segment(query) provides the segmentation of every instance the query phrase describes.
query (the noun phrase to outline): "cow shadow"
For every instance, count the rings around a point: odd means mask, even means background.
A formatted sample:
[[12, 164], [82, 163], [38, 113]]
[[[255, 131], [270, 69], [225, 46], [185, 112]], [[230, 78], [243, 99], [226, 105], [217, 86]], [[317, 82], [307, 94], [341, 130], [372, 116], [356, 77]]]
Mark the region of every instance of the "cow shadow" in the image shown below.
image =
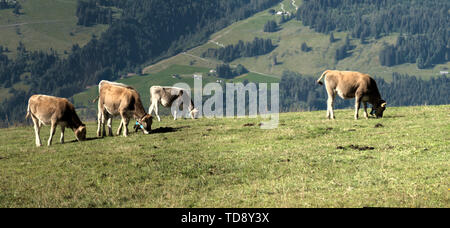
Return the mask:
[[[86, 140], [81, 141], [82, 142], [90, 141], [101, 140], [105, 138], [97, 137], [90, 137], [88, 138], [84, 139]], [[76, 143], [80, 142], [80, 141], [79, 141], [75, 139], [74, 140], [65, 142], [63, 143], [66, 144]]]
[[393, 118], [404, 118], [407, 116], [401, 115], [386, 115], [388, 116], [383, 116], [383, 118], [388, 118], [386, 119]]
[[182, 126], [180, 127], [162, 127], [152, 130], [150, 134], [159, 134], [170, 133], [177, 132], [183, 129], [188, 128], [190, 127], [188, 126]]

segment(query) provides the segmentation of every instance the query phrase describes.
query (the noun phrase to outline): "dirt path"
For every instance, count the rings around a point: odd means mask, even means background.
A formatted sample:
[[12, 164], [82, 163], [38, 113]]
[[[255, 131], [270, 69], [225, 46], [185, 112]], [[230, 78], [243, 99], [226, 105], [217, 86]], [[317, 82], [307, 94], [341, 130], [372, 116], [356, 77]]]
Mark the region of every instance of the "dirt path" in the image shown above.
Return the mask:
[[18, 26], [33, 24], [49, 24], [62, 22], [73, 21], [71, 20], [45, 20], [47, 21], [31, 22], [25, 22], [12, 24], [4, 25], [0, 25], [0, 29], [3, 28], [8, 28]]
[[297, 11], [299, 7], [296, 5], [296, 1], [294, 0], [292, 0], [292, 4], [296, 10]]
[[284, 8], [284, 3], [280, 3], [281, 7], [281, 11], [285, 13], [286, 13], [286, 10]]

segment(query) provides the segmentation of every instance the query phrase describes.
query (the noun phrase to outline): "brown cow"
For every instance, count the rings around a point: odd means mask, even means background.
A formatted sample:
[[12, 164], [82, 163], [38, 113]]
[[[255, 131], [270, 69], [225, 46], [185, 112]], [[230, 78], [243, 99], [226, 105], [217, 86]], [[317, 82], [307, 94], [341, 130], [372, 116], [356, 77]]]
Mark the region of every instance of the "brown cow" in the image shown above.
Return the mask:
[[[139, 93], [133, 88], [124, 84], [106, 81], [101, 81], [99, 84], [98, 111], [98, 125], [97, 136], [99, 137], [106, 136], [105, 125], [105, 121], [108, 121], [109, 136], [112, 136], [112, 131], [111, 127], [112, 117], [115, 116], [120, 115], [122, 119], [116, 135], [120, 135], [123, 126], [125, 128], [123, 134], [126, 138], [128, 135], [128, 125], [130, 118], [134, 118], [142, 127], [145, 134], [149, 134], [151, 130], [152, 120], [152, 116], [146, 113], [141, 101]], [[103, 123], [103, 130], [101, 133], [101, 126]]]
[[85, 140], [86, 136], [86, 127], [80, 120], [76, 113], [74, 106], [67, 99], [44, 95], [34, 95], [29, 98], [26, 119], [31, 115], [34, 125], [36, 140], [36, 146], [42, 146], [40, 138], [40, 129], [42, 124], [51, 126], [50, 135], [48, 142], [48, 146], [52, 144], [52, 139], [55, 133], [56, 126], [61, 125], [61, 135], [60, 142], [64, 144], [64, 135], [65, 127], [71, 128], [74, 132], [77, 140], [80, 141]]
[[363, 102], [364, 108], [364, 117], [368, 119], [367, 107], [367, 103], [372, 104], [373, 108], [371, 115], [374, 111], [377, 118], [383, 117], [383, 112], [385, 111], [387, 103], [381, 97], [375, 80], [368, 75], [357, 72], [344, 71], [330, 70], [326, 70], [317, 81], [318, 84], [323, 85], [321, 81], [324, 76], [325, 78], [325, 84], [328, 95], [327, 108], [327, 118], [335, 119], [333, 108], [334, 99], [337, 93], [342, 99], [350, 99], [355, 98], [355, 114], [354, 116], [357, 121], [358, 117], [358, 114], [361, 102]]

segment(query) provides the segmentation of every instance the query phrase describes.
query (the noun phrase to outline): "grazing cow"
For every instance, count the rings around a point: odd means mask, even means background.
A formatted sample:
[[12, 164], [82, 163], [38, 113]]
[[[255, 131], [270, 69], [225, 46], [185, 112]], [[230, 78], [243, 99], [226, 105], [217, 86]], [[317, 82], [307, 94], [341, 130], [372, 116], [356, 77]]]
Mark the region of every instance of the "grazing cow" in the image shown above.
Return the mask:
[[[192, 119], [196, 119], [198, 111], [194, 106], [194, 104], [189, 95], [186, 91], [180, 88], [172, 87], [168, 87], [154, 86], [150, 88], [151, 104], [149, 108], [149, 113], [152, 113], [154, 110], [159, 122], [160, 118], [158, 112], [158, 108], [159, 104], [165, 107], [171, 107], [174, 102], [177, 107], [184, 102], [189, 102], [189, 113]], [[175, 121], [177, 118], [177, 114], [176, 109], [173, 114]]]
[[364, 117], [368, 119], [367, 107], [367, 103], [372, 104], [373, 108], [371, 114], [375, 113], [376, 117], [379, 118], [383, 117], [383, 113], [386, 108], [386, 101], [382, 100], [375, 80], [368, 75], [357, 72], [330, 70], [326, 70], [317, 81], [318, 84], [323, 85], [321, 81], [325, 76], [325, 84], [328, 95], [327, 110], [327, 118], [335, 119], [333, 108], [334, 99], [337, 93], [342, 99], [350, 99], [355, 98], [355, 114], [354, 116], [357, 121], [358, 117], [358, 114], [361, 102], [363, 102], [364, 108]]
[[77, 140], [80, 141], [85, 140], [86, 136], [86, 127], [80, 120], [76, 113], [74, 106], [67, 99], [44, 95], [34, 95], [29, 98], [26, 118], [32, 117], [33, 120], [36, 138], [36, 146], [38, 147], [42, 146], [40, 138], [40, 129], [42, 124], [51, 126], [50, 135], [48, 142], [48, 146], [51, 145], [53, 136], [54, 136], [57, 125], [61, 125], [61, 135], [60, 142], [64, 144], [64, 135], [65, 127], [71, 128], [74, 132]]
[[[128, 137], [128, 124], [131, 118], [134, 118], [143, 128], [145, 134], [149, 134], [151, 130], [152, 120], [152, 116], [146, 113], [141, 101], [139, 93], [133, 88], [124, 84], [105, 81], [101, 81], [99, 84], [99, 97], [94, 102], [98, 99], [98, 125], [97, 136], [100, 137], [106, 136], [105, 126], [106, 120], [108, 123], [108, 135], [112, 137], [112, 129], [111, 127], [112, 117], [119, 115], [121, 116], [121, 121], [116, 135], [120, 135], [123, 127], [124, 127], [123, 136]], [[100, 130], [103, 123], [103, 131]]]

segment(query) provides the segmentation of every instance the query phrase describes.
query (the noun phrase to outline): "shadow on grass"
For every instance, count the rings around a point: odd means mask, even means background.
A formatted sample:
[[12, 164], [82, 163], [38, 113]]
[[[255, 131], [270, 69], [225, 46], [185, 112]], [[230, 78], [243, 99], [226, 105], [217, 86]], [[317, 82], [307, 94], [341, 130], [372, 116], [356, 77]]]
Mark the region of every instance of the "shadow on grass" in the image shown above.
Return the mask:
[[189, 126], [183, 126], [179, 127], [175, 127], [177, 128], [169, 127], [162, 127], [155, 129], [151, 131], [151, 134], [155, 134], [168, 133], [176, 132], [186, 128], [189, 128]]
[[403, 118], [407, 116], [401, 115], [389, 115], [387, 116], [383, 116], [383, 118], [389, 118], [387, 119], [392, 118]]
[[[101, 140], [105, 138], [103, 137], [104, 138], [98, 137], [89, 137], [91, 138], [87, 138], [84, 140], [80, 142], [92, 141], [97, 140]], [[68, 142], [64, 142], [67, 143], [75, 143], [79, 142], [79, 141], [75, 139], [75, 140], [70, 141]]]

